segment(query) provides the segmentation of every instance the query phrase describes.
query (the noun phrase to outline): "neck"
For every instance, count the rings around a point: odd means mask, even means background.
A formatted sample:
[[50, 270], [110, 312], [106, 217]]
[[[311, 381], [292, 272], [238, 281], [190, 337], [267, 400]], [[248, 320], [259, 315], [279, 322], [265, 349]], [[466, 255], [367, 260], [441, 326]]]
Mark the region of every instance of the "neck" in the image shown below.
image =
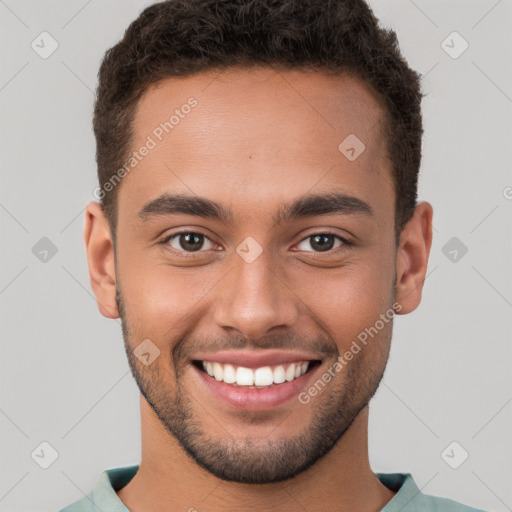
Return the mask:
[[129, 510], [144, 510], [148, 512], [170, 510], [225, 512], [243, 509], [266, 511], [294, 512], [298, 509], [313, 510], [350, 510], [354, 512], [378, 512], [395, 495], [378, 480], [369, 465], [367, 443], [368, 407], [364, 408], [332, 450], [304, 472], [289, 480], [270, 484], [242, 484], [220, 480], [196, 464], [184, 451], [178, 443], [164, 428], [145, 400], [141, 396], [142, 444], [142, 457], [139, 469], [127, 486], [116, 493]]

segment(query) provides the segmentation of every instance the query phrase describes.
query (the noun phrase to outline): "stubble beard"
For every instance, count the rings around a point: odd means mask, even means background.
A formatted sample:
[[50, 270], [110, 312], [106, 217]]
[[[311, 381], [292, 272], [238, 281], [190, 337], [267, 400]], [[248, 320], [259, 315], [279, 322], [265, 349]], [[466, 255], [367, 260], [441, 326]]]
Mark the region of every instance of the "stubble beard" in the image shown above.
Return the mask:
[[[204, 427], [194, 410], [195, 399], [188, 396], [178, 377], [180, 369], [176, 368], [175, 391], [169, 388], [171, 381], [168, 375], [162, 375], [161, 365], [154, 362], [149, 366], [144, 366], [133, 353], [136, 344], [131, 339], [131, 331], [119, 287], [116, 292], [116, 299], [122, 324], [124, 344], [130, 368], [141, 393], [169, 434], [175, 438], [186, 453], [201, 467], [222, 480], [241, 483], [264, 484], [288, 480], [305, 471], [330, 451], [346, 432], [360, 412], [366, 407], [378, 388], [384, 372], [389, 351], [382, 355], [382, 361], [373, 369], [366, 360], [356, 354], [351, 363], [341, 370], [346, 375], [342, 386], [338, 385], [341, 379], [333, 378], [328, 386], [311, 399], [311, 404], [315, 409], [308, 424], [303, 426], [302, 433], [290, 438], [271, 440], [247, 436], [242, 439], [236, 440], [223, 430], [226, 435], [214, 437]], [[393, 320], [379, 339], [372, 340], [372, 343], [382, 343], [389, 348], [392, 332]], [[248, 423], [257, 421], [258, 416], [250, 414], [245, 416]], [[297, 400], [297, 407], [305, 407]]]

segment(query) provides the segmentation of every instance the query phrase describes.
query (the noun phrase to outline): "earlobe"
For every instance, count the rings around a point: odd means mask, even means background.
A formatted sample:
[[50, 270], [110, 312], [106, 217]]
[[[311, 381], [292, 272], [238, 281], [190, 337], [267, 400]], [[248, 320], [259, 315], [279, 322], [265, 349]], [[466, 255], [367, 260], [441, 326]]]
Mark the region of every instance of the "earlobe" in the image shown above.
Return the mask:
[[112, 237], [108, 221], [99, 203], [91, 202], [86, 209], [84, 228], [84, 240], [86, 248], [91, 287], [96, 297], [99, 311], [103, 316], [113, 319], [118, 318], [119, 314], [116, 302], [116, 280], [114, 251]]
[[399, 314], [406, 314], [415, 310], [420, 303], [432, 240], [432, 224], [433, 210], [431, 205], [427, 202], [422, 202], [417, 205], [413, 216], [403, 229], [401, 234], [396, 263], [396, 288], [395, 299], [401, 306]]

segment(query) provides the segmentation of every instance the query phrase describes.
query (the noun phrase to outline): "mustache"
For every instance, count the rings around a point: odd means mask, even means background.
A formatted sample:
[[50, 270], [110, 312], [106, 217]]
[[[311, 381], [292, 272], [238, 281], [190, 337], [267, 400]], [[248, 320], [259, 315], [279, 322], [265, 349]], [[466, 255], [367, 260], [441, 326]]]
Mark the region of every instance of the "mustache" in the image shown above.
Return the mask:
[[287, 350], [290, 351], [297, 350], [310, 351], [318, 354], [318, 359], [324, 359], [330, 357], [337, 356], [339, 352], [336, 343], [331, 339], [325, 336], [318, 336], [311, 338], [295, 333], [283, 333], [270, 335], [254, 339], [246, 338], [242, 336], [232, 336], [209, 338], [193, 336], [186, 336], [178, 343], [173, 347], [173, 359], [176, 361], [194, 359], [194, 354], [201, 352], [212, 352], [244, 350], [259, 351], [271, 349]]

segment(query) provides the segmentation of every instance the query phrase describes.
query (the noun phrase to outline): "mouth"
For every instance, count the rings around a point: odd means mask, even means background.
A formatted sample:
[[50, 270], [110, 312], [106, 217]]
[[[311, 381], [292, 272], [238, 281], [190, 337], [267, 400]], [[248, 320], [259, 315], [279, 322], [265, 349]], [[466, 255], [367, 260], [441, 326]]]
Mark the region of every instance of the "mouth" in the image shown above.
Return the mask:
[[198, 360], [193, 360], [194, 366], [215, 380], [221, 382], [237, 387], [243, 387], [251, 389], [262, 389], [294, 381], [304, 375], [309, 371], [313, 370], [315, 366], [321, 364], [321, 360], [310, 360], [300, 361], [275, 365], [267, 365], [255, 368], [250, 368], [229, 364], [224, 364], [216, 361]]
[[210, 360], [192, 360], [192, 366], [204, 389], [205, 393], [213, 395], [215, 399], [232, 408], [250, 410], [269, 410], [285, 404], [302, 391], [322, 363], [322, 360], [300, 360], [279, 364], [250, 367]]

